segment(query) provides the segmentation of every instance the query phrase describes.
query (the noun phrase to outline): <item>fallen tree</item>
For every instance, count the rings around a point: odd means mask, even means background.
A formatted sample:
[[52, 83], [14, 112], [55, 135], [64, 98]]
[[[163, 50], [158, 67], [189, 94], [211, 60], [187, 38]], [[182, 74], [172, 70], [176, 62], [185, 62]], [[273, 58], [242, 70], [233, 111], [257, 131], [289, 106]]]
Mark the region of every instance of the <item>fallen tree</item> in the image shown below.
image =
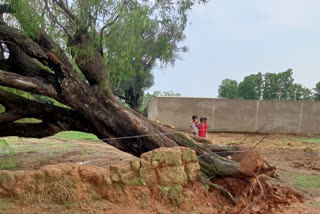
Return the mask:
[[[5, 112], [0, 114], [0, 136], [15, 136], [40, 138], [53, 135], [61, 131], [75, 130], [93, 133], [109, 144], [123, 151], [139, 156], [143, 153], [161, 147], [168, 147], [181, 146], [190, 148], [196, 151], [202, 171], [207, 177], [228, 176], [246, 179], [252, 178], [261, 172], [267, 171], [264, 162], [256, 166], [259, 170], [244, 171], [238, 161], [230, 160], [221, 156], [232, 154], [231, 150], [237, 150], [237, 148], [222, 147], [217, 145], [202, 144], [182, 133], [176, 132], [149, 120], [142, 115], [121, 104], [113, 94], [109, 83], [107, 70], [102, 53], [108, 46], [101, 46], [101, 41], [105, 35], [104, 29], [121, 18], [111, 17], [112, 21], [105, 20], [105, 26], [98, 31], [96, 22], [100, 15], [103, 2], [99, 5], [94, 5], [93, 1], [75, 1], [73, 6], [78, 9], [78, 13], [62, 0], [42, 1], [13, 1], [0, 5], [0, 85], [51, 98], [65, 105], [59, 106], [48, 103], [42, 103], [11, 93], [4, 89], [0, 89], [0, 102], [5, 108]], [[67, 38], [65, 43], [49, 34], [51, 22], [60, 28], [55, 30]], [[30, 17], [36, 16], [34, 8], [44, 6], [41, 11], [45, 18], [41, 25]], [[41, 123], [16, 123], [17, 120], [30, 117], [40, 119]], [[120, 1], [118, 6], [130, 11], [133, 6], [131, 1]], [[188, 10], [194, 1], [185, 1], [186, 4], [178, 5], [179, 10]], [[173, 6], [161, 1], [155, 1], [160, 9]], [[14, 25], [2, 14], [5, 14], [15, 18]], [[217, 151], [224, 155], [216, 155]], [[143, 137], [129, 137], [131, 136], [145, 136]]]

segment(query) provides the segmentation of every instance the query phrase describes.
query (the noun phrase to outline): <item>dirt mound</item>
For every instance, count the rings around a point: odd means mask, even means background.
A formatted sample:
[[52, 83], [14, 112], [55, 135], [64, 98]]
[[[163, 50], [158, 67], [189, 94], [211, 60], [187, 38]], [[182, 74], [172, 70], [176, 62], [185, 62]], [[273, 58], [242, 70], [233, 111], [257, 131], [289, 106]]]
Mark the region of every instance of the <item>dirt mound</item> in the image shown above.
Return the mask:
[[[189, 213], [193, 210], [202, 213], [238, 213], [249, 204], [248, 213], [269, 213], [278, 210], [283, 206], [303, 200], [301, 196], [290, 188], [281, 187], [271, 183], [266, 179], [260, 178], [260, 189], [257, 180], [247, 181], [234, 178], [221, 178], [214, 181], [230, 190], [233, 195], [238, 198], [238, 204], [234, 207], [230, 201], [223, 196], [219, 190], [210, 189], [196, 179], [200, 170], [197, 156], [193, 150], [181, 147], [162, 148], [143, 154], [140, 159], [128, 161], [120, 165], [113, 165], [108, 168], [104, 168], [88, 165], [67, 164], [49, 165], [33, 171], [0, 171], [0, 198], [10, 198], [19, 199], [20, 204], [9, 209], [8, 213], [25, 212], [34, 212], [49, 213], [56, 212], [58, 208], [53, 206], [64, 206], [68, 211], [83, 212], [91, 211], [95, 213], [99, 212], [116, 213]], [[243, 170], [255, 172], [260, 168], [263, 163], [258, 157], [256, 153], [236, 154], [232, 158], [240, 163]], [[261, 194], [262, 188], [265, 193]]]
[[[242, 179], [229, 177], [215, 179], [214, 183], [218, 184], [224, 187], [230, 191], [233, 196], [237, 196], [239, 199], [237, 204], [233, 210], [234, 213], [274, 213], [279, 210], [284, 206], [299, 202], [304, 202], [304, 196], [291, 188], [278, 185], [272, 183], [265, 177], [260, 176], [255, 178], [254, 177], [249, 180]], [[231, 159], [239, 162], [242, 170], [248, 173], [258, 174], [265, 170], [265, 163], [262, 157], [258, 152], [254, 151], [248, 151], [244, 152], [236, 153], [231, 156]]]
[[246, 208], [246, 213], [274, 213], [280, 210], [284, 207], [298, 202], [304, 202], [304, 196], [291, 188], [278, 185], [271, 183], [267, 178], [263, 177], [259, 178], [259, 180], [253, 180], [249, 183], [250, 182], [240, 179], [227, 177], [229, 178], [224, 178], [218, 179], [214, 182], [221, 185], [228, 189], [234, 195], [238, 196], [239, 200], [237, 205], [234, 209], [234, 213], [238, 213]]
[[117, 191], [121, 193], [124, 188], [130, 186], [146, 186], [151, 185], [166, 186], [183, 185], [195, 180], [197, 174], [199, 170], [199, 165], [197, 161], [197, 157], [192, 150], [180, 147], [174, 148], [163, 148], [143, 154], [140, 160], [133, 160], [129, 162], [125, 162], [120, 165], [112, 165], [107, 169], [89, 165], [63, 164], [43, 166], [40, 170], [32, 171], [0, 171], [0, 197], [11, 196], [16, 198], [20, 198], [32, 191], [36, 193], [42, 193], [54, 183], [62, 183], [70, 185], [65, 188], [69, 188], [73, 185], [72, 191], [77, 199], [87, 193], [94, 191], [102, 197], [112, 201], [117, 201], [121, 199], [121, 194], [116, 194]]

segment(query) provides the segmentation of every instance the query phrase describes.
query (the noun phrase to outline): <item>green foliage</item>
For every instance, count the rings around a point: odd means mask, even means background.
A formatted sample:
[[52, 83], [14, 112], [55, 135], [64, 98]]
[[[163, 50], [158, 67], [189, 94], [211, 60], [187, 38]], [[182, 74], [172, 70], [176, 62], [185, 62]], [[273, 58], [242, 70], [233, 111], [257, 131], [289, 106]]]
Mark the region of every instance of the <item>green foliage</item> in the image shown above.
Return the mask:
[[105, 58], [110, 74], [114, 91], [120, 97], [125, 100], [127, 104], [134, 108], [138, 108], [142, 103], [142, 99], [145, 90], [149, 89], [154, 83], [154, 77], [152, 71], [159, 62], [161, 66], [165, 66], [169, 64], [173, 65], [178, 56], [179, 52], [185, 51], [186, 47], [179, 47], [178, 44], [185, 38], [183, 34], [184, 24], [177, 22], [178, 16], [171, 20], [162, 20], [157, 16], [158, 8], [154, 8], [138, 3], [131, 3], [130, 7], [126, 8], [126, 14], [115, 24], [110, 29], [111, 34], [104, 40], [108, 46]]
[[237, 99], [238, 97], [238, 84], [236, 80], [226, 79], [224, 79], [219, 87], [218, 91], [219, 97], [223, 98], [232, 99]]
[[278, 73], [279, 74], [271, 73], [266, 73], [264, 77], [265, 78], [264, 83], [264, 87], [263, 98], [266, 100], [290, 100], [291, 96], [290, 95], [290, 91], [293, 86], [293, 82], [294, 80], [292, 76], [293, 72], [292, 73], [292, 69], [288, 69], [287, 71]]
[[18, 23], [13, 20], [16, 19], [19, 23], [19, 28], [24, 31], [24, 33], [28, 36], [32, 38], [35, 38], [38, 32], [44, 27], [45, 23], [43, 16], [36, 11], [41, 10], [41, 5], [43, 4], [39, 4], [39, 1], [23, 0], [6, 0], [3, 2], [10, 4], [12, 8], [17, 13], [14, 13], [14, 16], [10, 16], [8, 17], [8, 21], [12, 23], [12, 21], [16, 23]]
[[245, 77], [243, 81], [239, 84], [239, 91], [238, 93], [240, 98], [245, 99], [260, 99], [262, 94], [262, 84], [263, 82], [262, 75], [260, 72], [257, 74], [253, 74]]
[[291, 87], [290, 90], [290, 100], [294, 100], [296, 101], [303, 100], [312, 100], [312, 91], [309, 89], [304, 87], [300, 84], [298, 84], [294, 83]]
[[138, 110], [139, 112], [143, 113], [147, 107], [152, 97], [152, 94], [148, 93], [146, 93], [142, 98], [142, 100]]
[[[222, 97], [232, 99], [240, 98], [241, 99], [252, 99], [275, 100], [292, 100], [296, 101], [301, 100], [311, 100], [316, 99], [316, 92], [314, 98], [311, 90], [302, 86], [301, 84], [294, 83], [293, 74], [292, 69], [288, 69], [287, 71], [278, 73], [265, 73], [264, 75], [259, 72], [258, 74], [253, 74], [245, 77], [244, 80], [237, 85], [237, 83], [235, 80], [227, 79], [223, 80], [219, 88], [219, 97]], [[320, 91], [320, 82], [318, 86]], [[318, 89], [313, 89], [316, 91]]]
[[313, 89], [314, 91], [314, 100], [316, 101], [320, 101], [320, 83], [319, 81], [316, 85], [317, 86]]
[[278, 82], [277, 74], [275, 73], [267, 73], [265, 74], [264, 75], [264, 79], [263, 96], [263, 100], [275, 100], [277, 99], [278, 89]]
[[292, 69], [288, 69], [287, 71], [278, 73], [277, 75], [278, 83], [278, 94], [279, 100], [289, 100], [290, 98], [290, 88], [292, 87], [294, 80], [292, 76], [293, 74]]

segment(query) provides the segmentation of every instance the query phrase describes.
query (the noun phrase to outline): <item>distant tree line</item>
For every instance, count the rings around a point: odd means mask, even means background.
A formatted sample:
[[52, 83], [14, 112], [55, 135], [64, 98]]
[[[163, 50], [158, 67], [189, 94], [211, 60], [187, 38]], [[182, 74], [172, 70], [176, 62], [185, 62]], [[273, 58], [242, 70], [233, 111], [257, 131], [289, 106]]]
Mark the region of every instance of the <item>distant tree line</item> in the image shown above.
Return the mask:
[[320, 101], [320, 82], [317, 83], [314, 89], [311, 89], [304, 87], [300, 84], [294, 82], [293, 74], [292, 69], [287, 69], [289, 70], [283, 72], [277, 73], [267, 73], [263, 74], [259, 72], [258, 74], [254, 74], [244, 77], [243, 81], [239, 83], [235, 80], [229, 79], [224, 79], [221, 83], [218, 90], [219, 97], [223, 98], [234, 99], [246, 99], [269, 100], [291, 100], [295, 101], [302, 100], [311, 100]]

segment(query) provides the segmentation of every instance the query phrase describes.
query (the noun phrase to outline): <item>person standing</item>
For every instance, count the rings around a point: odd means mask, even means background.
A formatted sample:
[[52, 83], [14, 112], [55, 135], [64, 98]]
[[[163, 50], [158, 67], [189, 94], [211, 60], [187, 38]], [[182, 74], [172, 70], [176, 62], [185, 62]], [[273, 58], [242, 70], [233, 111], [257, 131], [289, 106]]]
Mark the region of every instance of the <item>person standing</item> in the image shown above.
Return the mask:
[[192, 117], [192, 121], [190, 123], [190, 130], [193, 135], [197, 136], [198, 134], [198, 120], [196, 115], [193, 115]]
[[208, 130], [207, 119], [208, 118], [204, 117], [204, 125], [205, 133], [205, 137], [208, 137]]
[[198, 126], [198, 136], [202, 138], [206, 138], [207, 136], [208, 127], [207, 124], [207, 118], [203, 117], [201, 117], [200, 120], [200, 124]]

